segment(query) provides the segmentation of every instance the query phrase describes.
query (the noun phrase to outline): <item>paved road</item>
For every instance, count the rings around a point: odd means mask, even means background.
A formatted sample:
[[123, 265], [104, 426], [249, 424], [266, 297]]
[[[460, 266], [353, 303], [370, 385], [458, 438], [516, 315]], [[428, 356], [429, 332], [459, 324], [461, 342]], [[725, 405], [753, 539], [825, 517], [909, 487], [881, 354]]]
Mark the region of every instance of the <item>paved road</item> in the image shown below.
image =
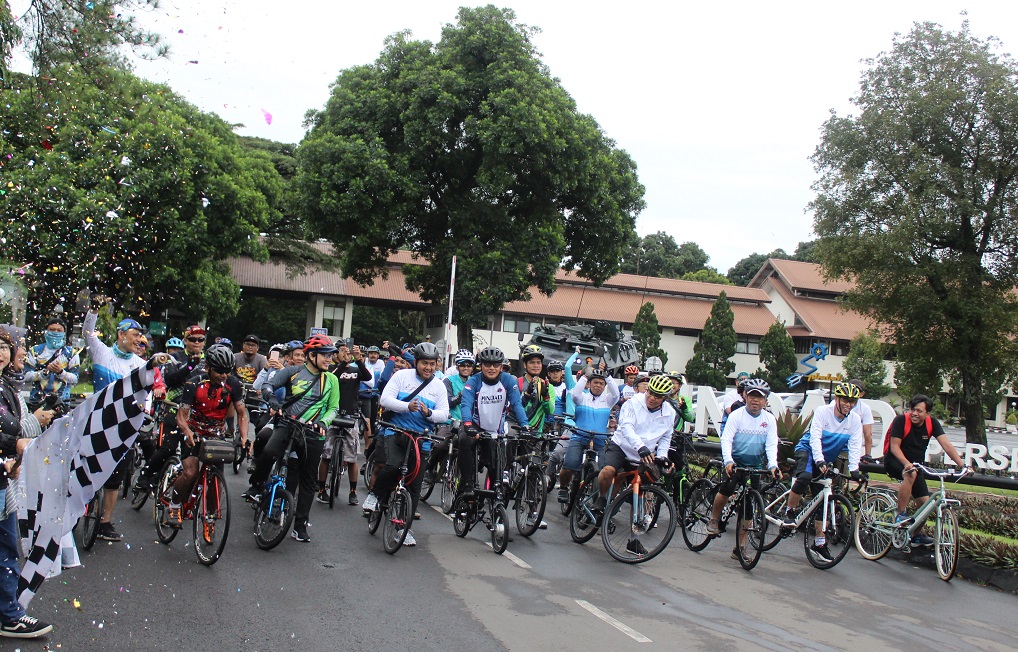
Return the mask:
[[31, 613], [56, 623], [56, 633], [46, 642], [0, 642], [0, 650], [131, 651], [186, 649], [253, 652], [284, 649], [323, 650], [595, 650], [657, 646], [688, 650], [870, 650], [926, 647], [944, 650], [1015, 650], [1018, 646], [1017, 598], [961, 580], [943, 584], [932, 571], [897, 561], [865, 562], [854, 551], [833, 571], [817, 571], [806, 563], [799, 538], [784, 541], [749, 574], [730, 558], [730, 534], [698, 554], [686, 550], [678, 533], [665, 554], [637, 568], [612, 561], [597, 539], [583, 546], [572, 543], [556, 504], [548, 518], [551, 527], [528, 540], [516, 535], [506, 556], [495, 556], [477, 531], [459, 540], [446, 517], [424, 504], [414, 531], [421, 545], [390, 557], [382, 551], [380, 538], [368, 536], [359, 509], [342, 505], [331, 511], [317, 504], [312, 514], [313, 543], [301, 544], [288, 540], [271, 553], [257, 550], [251, 534], [251, 510], [239, 501], [242, 477], [230, 477], [235, 517], [224, 558], [211, 569], [199, 565], [183, 534], [170, 547], [156, 543], [148, 509], [134, 514], [123, 501], [116, 516], [126, 541], [81, 553], [85, 565], [47, 582], [31, 606]]

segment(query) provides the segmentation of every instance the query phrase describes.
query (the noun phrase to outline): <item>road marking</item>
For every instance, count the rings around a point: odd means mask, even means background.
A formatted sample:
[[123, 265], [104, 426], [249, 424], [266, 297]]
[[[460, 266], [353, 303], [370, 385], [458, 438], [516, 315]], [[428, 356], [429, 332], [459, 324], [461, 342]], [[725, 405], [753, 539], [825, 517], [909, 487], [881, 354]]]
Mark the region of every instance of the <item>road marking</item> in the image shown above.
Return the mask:
[[[530, 565], [517, 556], [512, 553], [504, 551], [501, 556], [505, 557], [521, 568], [526, 569], [533, 569]], [[488, 547], [493, 549], [491, 542], [484, 542]]]
[[609, 624], [636, 641], [642, 643], [649, 643], [653, 641], [620, 621], [588, 602], [583, 600], [575, 600], [577, 604], [601, 620]]
[[440, 507], [436, 505], [431, 505], [431, 507], [441, 515], [451, 521], [453, 520], [452, 516], [445, 514], [441, 507]]

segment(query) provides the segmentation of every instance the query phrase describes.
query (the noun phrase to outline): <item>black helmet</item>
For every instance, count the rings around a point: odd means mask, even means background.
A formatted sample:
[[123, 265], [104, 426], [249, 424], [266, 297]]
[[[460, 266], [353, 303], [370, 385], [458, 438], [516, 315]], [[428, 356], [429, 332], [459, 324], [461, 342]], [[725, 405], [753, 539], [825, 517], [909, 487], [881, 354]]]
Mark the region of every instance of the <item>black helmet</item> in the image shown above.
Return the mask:
[[235, 367], [235, 359], [234, 354], [231, 348], [222, 344], [215, 344], [206, 350], [205, 355], [206, 364], [208, 368], [219, 373], [231, 373]]
[[560, 360], [552, 360], [547, 363], [546, 368], [548, 372], [563, 371], [565, 370], [565, 364]]
[[426, 360], [439, 360], [441, 356], [438, 347], [434, 344], [430, 342], [421, 342], [415, 346], [412, 352], [415, 361]]
[[598, 368], [593, 368], [590, 373], [590, 380], [597, 378], [603, 380], [607, 380], [607, 374], [605, 371]]
[[505, 363], [505, 357], [502, 351], [496, 347], [489, 346], [483, 349], [475, 358], [478, 364], [489, 363], [497, 364], [501, 365]]

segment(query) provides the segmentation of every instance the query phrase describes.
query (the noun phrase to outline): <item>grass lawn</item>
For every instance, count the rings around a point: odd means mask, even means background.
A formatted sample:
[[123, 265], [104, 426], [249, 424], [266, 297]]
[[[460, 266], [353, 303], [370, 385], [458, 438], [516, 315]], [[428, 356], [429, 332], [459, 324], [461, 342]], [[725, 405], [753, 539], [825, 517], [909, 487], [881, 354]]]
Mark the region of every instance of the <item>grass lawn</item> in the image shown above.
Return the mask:
[[88, 382], [81, 382], [76, 385], [72, 388], [71, 393], [76, 395], [85, 394], [91, 394], [94, 390], [92, 383]]
[[[959, 484], [947, 482], [944, 487], [949, 491], [989, 494], [1018, 498], [1018, 491], [1012, 490], [977, 486], [966, 484]], [[883, 474], [872, 472], [868, 474], [871, 482], [883, 483], [896, 487], [899, 481]], [[939, 485], [935, 481], [927, 480], [927, 483], [930, 488], [931, 492], [936, 490]]]
[[996, 540], [1013, 546], [1018, 546], [1018, 539], [1003, 536], [990, 533], [980, 530], [961, 527], [958, 529], [965, 534], [975, 535]]

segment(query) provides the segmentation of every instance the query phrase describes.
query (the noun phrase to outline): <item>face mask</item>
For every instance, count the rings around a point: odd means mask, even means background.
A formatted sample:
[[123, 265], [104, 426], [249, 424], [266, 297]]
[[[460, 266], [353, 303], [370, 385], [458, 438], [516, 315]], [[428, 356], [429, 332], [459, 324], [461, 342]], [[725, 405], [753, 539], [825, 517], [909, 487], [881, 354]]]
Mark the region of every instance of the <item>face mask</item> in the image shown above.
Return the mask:
[[66, 339], [66, 335], [64, 332], [50, 331], [45, 331], [45, 340], [47, 345], [50, 349], [57, 350], [64, 346]]

